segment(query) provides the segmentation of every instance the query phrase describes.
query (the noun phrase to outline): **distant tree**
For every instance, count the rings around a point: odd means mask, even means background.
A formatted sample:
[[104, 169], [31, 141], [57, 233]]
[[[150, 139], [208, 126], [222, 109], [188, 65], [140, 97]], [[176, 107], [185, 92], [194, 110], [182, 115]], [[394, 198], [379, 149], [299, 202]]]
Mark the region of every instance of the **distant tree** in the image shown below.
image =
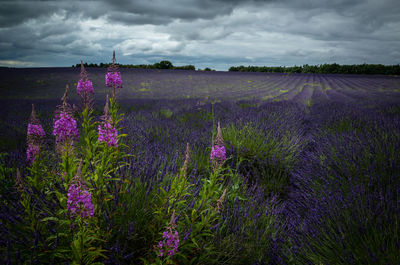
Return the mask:
[[173, 64], [169, 61], [165, 60], [162, 61], [158, 62], [160, 63], [155, 63], [154, 66], [156, 69], [171, 69], [173, 68]]
[[336, 63], [332, 64], [310, 65], [306, 64], [302, 66], [282, 67], [254, 66], [250, 66], [246, 67], [241, 65], [236, 67], [233, 66], [229, 68], [229, 71], [252, 72], [269, 72], [292, 73], [311, 73], [334, 74], [370, 74], [393, 75], [400, 75], [400, 65], [365, 64], [357, 65], [340, 65]]

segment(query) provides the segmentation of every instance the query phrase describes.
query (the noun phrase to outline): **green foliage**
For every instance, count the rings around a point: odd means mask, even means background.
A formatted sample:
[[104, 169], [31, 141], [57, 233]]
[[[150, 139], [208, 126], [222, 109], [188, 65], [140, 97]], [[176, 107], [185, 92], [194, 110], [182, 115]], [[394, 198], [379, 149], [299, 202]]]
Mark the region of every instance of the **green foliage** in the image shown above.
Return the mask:
[[82, 130], [80, 134], [80, 141], [79, 145], [80, 147], [79, 152], [85, 160], [84, 164], [88, 165], [93, 162], [97, 152], [98, 148], [98, 141], [97, 143], [98, 135], [97, 130], [99, 123], [94, 121], [93, 110], [87, 107], [83, 111], [81, 116], [82, 124]]
[[160, 111], [160, 115], [168, 119], [172, 117], [173, 113], [170, 109], [161, 109]]
[[[12, 177], [15, 176], [15, 169], [6, 165], [5, 160], [7, 158], [8, 154], [6, 153], [0, 153], [0, 180], [2, 183], [6, 183], [8, 185], [0, 185], [0, 189], [1, 193], [0, 194], [5, 194], [6, 191], [10, 190], [15, 183], [15, 179]], [[12, 181], [9, 180], [11, 180], [12, 178]]]
[[200, 175], [206, 175], [210, 174], [210, 148], [202, 149], [204, 148], [198, 148], [196, 147], [192, 149], [191, 154], [191, 160], [196, 162], [196, 169], [197, 169]]
[[154, 66], [154, 68], [159, 69], [172, 69], [173, 67], [172, 63], [170, 61], [164, 60], [162, 61], [158, 62], [160, 63], [155, 63]]
[[193, 111], [181, 113], [177, 116], [178, 120], [182, 123], [186, 123], [190, 122], [191, 123], [195, 126], [199, 126], [198, 127], [202, 126], [204, 122], [211, 121], [213, 118], [213, 114], [210, 112], [206, 110], [195, 110]]
[[391, 75], [400, 75], [400, 65], [365, 64], [357, 65], [341, 65], [334, 63], [333, 64], [309, 65], [308, 64], [301, 66], [286, 67], [284, 66], [273, 67], [263, 66], [241, 66], [235, 67], [233, 66], [229, 68], [229, 71], [250, 72], [268, 72], [291, 73], [309, 73], [332, 74], [368, 74]]
[[289, 180], [289, 171], [296, 161], [296, 153], [300, 147], [291, 136], [286, 136], [279, 140], [274, 137], [270, 132], [263, 132], [258, 129], [249, 123], [244, 125], [239, 129], [233, 125], [228, 126], [223, 129], [223, 135], [227, 148], [233, 150], [235, 153], [236, 166], [240, 172], [251, 173], [250, 177], [262, 184], [265, 188], [267, 193], [271, 192], [280, 194], [284, 194]]

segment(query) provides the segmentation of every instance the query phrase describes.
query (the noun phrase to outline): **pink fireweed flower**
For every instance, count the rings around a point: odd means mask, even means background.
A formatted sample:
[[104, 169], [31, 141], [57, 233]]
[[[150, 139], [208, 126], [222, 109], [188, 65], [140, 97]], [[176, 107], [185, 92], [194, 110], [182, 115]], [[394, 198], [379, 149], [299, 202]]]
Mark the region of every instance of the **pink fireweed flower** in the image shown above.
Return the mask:
[[226, 151], [224, 146], [213, 145], [212, 148], [210, 156], [210, 160], [213, 161], [217, 161], [215, 162], [221, 163], [226, 160]]
[[106, 76], [105, 77], [106, 82], [106, 86], [111, 87], [115, 86], [117, 88], [122, 88], [122, 81], [120, 72], [107, 72]]
[[163, 240], [159, 241], [157, 248], [158, 255], [159, 257], [168, 256], [173, 256], [178, 251], [179, 239], [179, 235], [178, 231], [172, 231], [172, 229], [166, 230], [168, 231], [163, 232]]
[[83, 218], [88, 217], [92, 217], [94, 214], [94, 206], [91, 199], [91, 193], [83, 186], [78, 183], [72, 183], [69, 188], [68, 191], [67, 207], [70, 214], [71, 218], [73, 218], [79, 215]]
[[78, 81], [77, 88], [77, 92], [80, 96], [84, 96], [86, 94], [93, 94], [94, 92], [93, 85], [91, 81], [89, 80], [85, 81], [81, 79], [81, 80]]
[[103, 125], [99, 125], [98, 128], [99, 134], [98, 141], [107, 143], [108, 146], [113, 146], [117, 147], [117, 139], [118, 133], [115, 127], [111, 125], [112, 124], [108, 122], [104, 122]]
[[159, 258], [160, 257], [166, 256], [170, 256], [172, 257], [178, 251], [179, 239], [179, 235], [178, 231], [175, 230], [177, 226], [175, 222], [175, 210], [174, 210], [169, 224], [167, 228], [163, 233], [162, 238], [163, 236], [163, 240], [159, 241], [158, 245], [153, 247], [156, 252], [157, 252]]
[[26, 159], [29, 164], [32, 164], [39, 153], [40, 151], [40, 147], [36, 145], [30, 144], [28, 144], [27, 153], [27, 159]]
[[185, 158], [184, 163], [181, 169], [182, 174], [185, 175], [186, 175], [188, 164], [190, 160], [190, 148], [189, 143], [187, 143], [185, 155]]
[[77, 85], [77, 94], [81, 96], [83, 100], [84, 107], [86, 108], [88, 106], [89, 108], [93, 107], [91, 106], [92, 102], [92, 98], [90, 94], [94, 94], [93, 83], [89, 80], [88, 75], [85, 69], [82, 60], [81, 62], [81, 69], [80, 78]]
[[79, 137], [76, 120], [74, 119], [65, 112], [61, 112], [60, 114], [56, 115], [56, 119], [54, 123], [53, 135], [56, 136], [56, 140], [57, 142], [61, 142], [70, 139]]
[[40, 147], [42, 139], [45, 135], [45, 133], [42, 126], [41, 125], [39, 120], [37, 119], [35, 109], [33, 103], [32, 105], [32, 110], [27, 130], [27, 142], [28, 146], [27, 151], [27, 158], [26, 160], [30, 163], [28, 164], [32, 164], [36, 157], [39, 155], [40, 151]]
[[217, 164], [222, 164], [226, 159], [226, 152], [222, 136], [222, 132], [219, 121], [218, 123], [217, 130], [217, 135], [211, 150], [210, 159], [211, 161], [216, 163]]
[[112, 63], [108, 68], [106, 76], [105, 75], [106, 86], [114, 88], [113, 89], [112, 98], [115, 98], [116, 96], [117, 88], [122, 88], [122, 84], [121, 75], [119, 71], [118, 70], [118, 66], [115, 62], [116, 60], [115, 55], [115, 51], [113, 51], [113, 56]]
[[28, 136], [40, 137], [44, 137], [45, 135], [45, 133], [41, 125], [42, 124], [35, 124], [29, 123], [27, 132]]

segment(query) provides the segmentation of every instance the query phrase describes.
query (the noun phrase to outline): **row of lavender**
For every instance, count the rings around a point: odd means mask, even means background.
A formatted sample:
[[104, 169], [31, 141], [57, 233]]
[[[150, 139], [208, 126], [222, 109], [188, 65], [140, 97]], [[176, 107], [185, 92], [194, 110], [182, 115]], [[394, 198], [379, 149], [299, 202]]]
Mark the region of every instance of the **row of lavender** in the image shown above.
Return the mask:
[[[118, 130], [118, 145], [103, 143], [98, 128], [107, 120], [92, 118], [91, 122], [84, 122], [85, 111], [79, 111], [82, 122], [79, 141], [74, 143], [73, 153], [78, 157], [71, 160], [44, 153], [40, 157], [44, 173], [41, 189], [21, 186], [32, 197], [28, 202], [13, 188], [15, 172], [4, 170], [7, 180], [3, 180], [2, 230], [5, 262], [20, 263], [100, 262], [113, 264], [136, 263], [151, 263], [244, 264], [399, 264], [399, 224], [398, 220], [400, 160], [397, 150], [400, 146], [399, 124], [400, 106], [394, 102], [365, 105], [352, 100], [347, 103], [340, 100], [328, 101], [315, 85], [311, 84], [301, 91], [302, 98], [287, 101], [266, 103], [260, 106], [259, 102], [211, 102], [207, 100], [156, 101], [152, 100], [125, 101], [126, 114], [118, 125], [110, 124]], [[54, 131], [52, 118], [43, 126], [48, 131]], [[190, 142], [191, 150], [182, 155], [186, 142]], [[33, 172], [25, 170], [21, 177], [35, 176]], [[226, 147], [226, 153], [213, 153], [222, 146]], [[215, 120], [220, 120], [224, 127], [218, 131]], [[214, 159], [218, 164], [210, 163], [210, 154]], [[68, 178], [76, 181], [67, 186]], [[313, 104], [304, 105], [311, 97]], [[67, 189], [71, 189], [69, 203]], [[218, 148], [213, 139], [219, 139]], [[357, 95], [353, 91], [341, 92]]]
[[[312, 74], [301, 74], [253, 73], [211, 72], [135, 69], [120, 69], [124, 79], [124, 89], [120, 95], [124, 98], [151, 98], [155, 99], [198, 98], [203, 98], [208, 95], [218, 99], [248, 99], [253, 98], [261, 101], [280, 100], [290, 100], [308, 86], [321, 91], [328, 99], [337, 100], [347, 100], [363, 98], [374, 96], [380, 97], [389, 95], [398, 97], [400, 93], [400, 78], [395, 76], [332, 75]], [[0, 77], [4, 80], [0, 86], [0, 93], [4, 94], [4, 98], [58, 98], [67, 83], [76, 87], [76, 77], [79, 68], [6, 69], [0, 69]], [[104, 85], [102, 69], [94, 68], [91, 71], [91, 80], [96, 88], [97, 98], [104, 97], [108, 92]]]

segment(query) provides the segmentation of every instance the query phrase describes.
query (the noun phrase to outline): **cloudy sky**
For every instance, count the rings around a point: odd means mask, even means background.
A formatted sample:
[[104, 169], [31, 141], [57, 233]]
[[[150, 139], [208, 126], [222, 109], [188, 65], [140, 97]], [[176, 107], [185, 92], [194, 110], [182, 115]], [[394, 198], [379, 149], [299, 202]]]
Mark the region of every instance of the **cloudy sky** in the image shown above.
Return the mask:
[[193, 64], [199, 68], [209, 67], [219, 70], [227, 70], [230, 66], [247, 65], [290, 66], [294, 65], [327, 63], [354, 64], [367, 63], [400, 64], [400, 0], [255, 0], [251, 1], [229, 0], [161, 0], [47, 1], [0, 1], [0, 65], [18, 67], [70, 66], [81, 61], [91, 63], [110, 62], [113, 50], [116, 50], [117, 62], [125, 64], [152, 64], [161, 60], [169, 60], [175, 65]]

